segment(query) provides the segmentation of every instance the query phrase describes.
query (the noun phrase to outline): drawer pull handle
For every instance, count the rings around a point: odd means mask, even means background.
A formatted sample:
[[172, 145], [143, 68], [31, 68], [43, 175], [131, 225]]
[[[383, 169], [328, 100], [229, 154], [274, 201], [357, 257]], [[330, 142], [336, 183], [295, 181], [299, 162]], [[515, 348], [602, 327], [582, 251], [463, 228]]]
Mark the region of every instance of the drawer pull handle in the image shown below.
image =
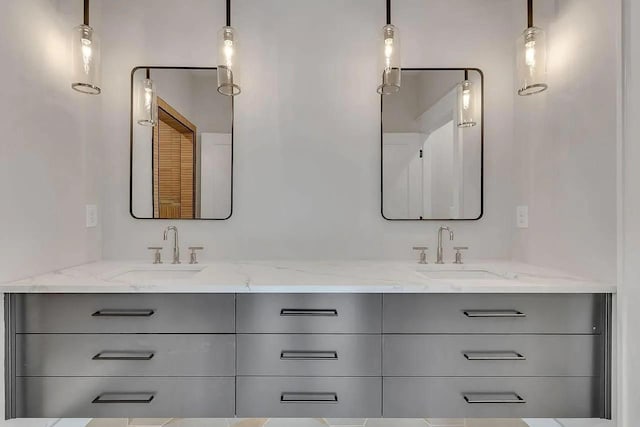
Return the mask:
[[124, 392], [120, 393], [103, 393], [96, 397], [92, 402], [93, 403], [107, 404], [108, 403], [144, 403], [149, 404], [154, 398], [156, 393], [148, 392]]
[[281, 360], [338, 360], [338, 355], [337, 351], [309, 351], [287, 350], [283, 350], [280, 355]]
[[280, 316], [301, 316], [310, 317], [314, 316], [327, 317], [335, 317], [339, 315], [336, 309], [291, 309], [285, 308], [280, 310]]
[[92, 357], [92, 360], [119, 360], [140, 361], [144, 361], [151, 360], [154, 356], [154, 352], [148, 351], [102, 351]]
[[283, 392], [280, 399], [281, 403], [338, 403], [338, 398], [337, 393], [333, 392]]
[[97, 311], [92, 314], [93, 317], [151, 317], [156, 311], [152, 309], [102, 309]]
[[522, 360], [526, 360], [525, 356], [517, 352], [513, 351], [466, 351], [462, 353], [466, 359], [472, 361], [507, 361]]
[[515, 393], [511, 392], [507, 392], [503, 393], [463, 393], [463, 397], [466, 402], [470, 404], [508, 404], [515, 403], [522, 404], [527, 402], [522, 397]]
[[520, 318], [525, 317], [527, 315], [517, 310], [463, 310], [464, 316], [471, 318]]

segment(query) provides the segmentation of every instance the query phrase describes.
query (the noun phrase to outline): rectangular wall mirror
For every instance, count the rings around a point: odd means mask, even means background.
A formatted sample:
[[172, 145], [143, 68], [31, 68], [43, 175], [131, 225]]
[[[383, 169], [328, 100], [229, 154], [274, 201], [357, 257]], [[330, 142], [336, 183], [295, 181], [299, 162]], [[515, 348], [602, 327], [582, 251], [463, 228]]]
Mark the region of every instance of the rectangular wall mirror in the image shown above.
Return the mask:
[[395, 94], [381, 96], [382, 117], [381, 136], [382, 164], [382, 216], [389, 220], [477, 220], [482, 216], [483, 208], [483, 75], [479, 69], [402, 69], [401, 90]]
[[217, 93], [217, 68], [177, 67], [135, 67], [131, 75], [131, 166], [130, 211], [132, 216], [139, 219], [202, 219], [219, 220], [228, 219], [232, 212], [233, 142], [233, 98]]

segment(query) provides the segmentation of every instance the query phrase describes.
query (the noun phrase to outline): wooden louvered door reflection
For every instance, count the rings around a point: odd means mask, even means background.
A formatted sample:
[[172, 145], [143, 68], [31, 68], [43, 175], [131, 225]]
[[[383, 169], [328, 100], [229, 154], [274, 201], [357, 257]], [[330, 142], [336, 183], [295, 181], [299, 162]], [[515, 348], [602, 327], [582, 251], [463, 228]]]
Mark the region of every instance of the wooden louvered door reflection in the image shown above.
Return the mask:
[[190, 219], [195, 217], [195, 159], [196, 127], [180, 113], [160, 98], [158, 98], [158, 114], [159, 124], [154, 128], [153, 143], [153, 152], [154, 164], [153, 168], [154, 178], [153, 190], [154, 194], [154, 218], [175, 219]]

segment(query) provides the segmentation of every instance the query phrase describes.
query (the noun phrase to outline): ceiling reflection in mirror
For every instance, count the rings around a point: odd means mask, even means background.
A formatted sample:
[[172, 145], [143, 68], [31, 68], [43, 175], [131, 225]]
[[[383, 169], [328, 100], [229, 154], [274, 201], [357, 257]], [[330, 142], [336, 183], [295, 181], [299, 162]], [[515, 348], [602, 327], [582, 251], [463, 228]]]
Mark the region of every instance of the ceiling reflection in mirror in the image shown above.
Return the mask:
[[217, 90], [217, 72], [215, 68], [136, 67], [132, 72], [131, 93], [131, 194], [130, 203], [131, 213], [135, 218], [146, 219], [228, 219], [232, 213], [233, 131], [233, 98], [219, 94]]
[[482, 217], [483, 101], [483, 75], [478, 69], [402, 69], [402, 87], [398, 93], [381, 96], [382, 108], [382, 216], [390, 220], [473, 220]]

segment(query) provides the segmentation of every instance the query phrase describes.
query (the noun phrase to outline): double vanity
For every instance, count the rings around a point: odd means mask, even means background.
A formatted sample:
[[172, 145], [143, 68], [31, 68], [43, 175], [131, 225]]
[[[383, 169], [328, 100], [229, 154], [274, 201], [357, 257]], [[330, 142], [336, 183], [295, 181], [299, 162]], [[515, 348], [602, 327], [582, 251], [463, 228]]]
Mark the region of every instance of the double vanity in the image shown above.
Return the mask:
[[611, 418], [611, 310], [614, 285], [586, 281], [556, 272], [508, 262], [454, 265], [425, 265], [396, 262], [266, 262], [162, 265], [103, 262], [90, 264], [4, 285], [6, 334], [6, 418], [75, 417], [376, 417]]

